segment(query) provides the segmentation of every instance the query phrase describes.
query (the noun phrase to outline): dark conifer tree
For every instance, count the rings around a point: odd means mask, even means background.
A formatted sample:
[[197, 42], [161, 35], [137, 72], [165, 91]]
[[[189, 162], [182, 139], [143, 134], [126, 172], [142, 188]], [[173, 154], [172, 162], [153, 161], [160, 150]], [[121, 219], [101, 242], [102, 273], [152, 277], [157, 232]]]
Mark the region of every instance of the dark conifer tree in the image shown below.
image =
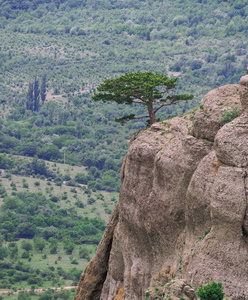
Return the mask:
[[34, 86], [34, 102], [33, 100], [34, 104], [34, 110], [32, 111], [38, 111], [39, 109], [39, 102], [40, 96], [39, 81], [37, 78], [38, 77], [35, 77]]
[[33, 90], [34, 90], [33, 83], [29, 83], [29, 87], [27, 95], [26, 108], [28, 110], [34, 111], [33, 110], [34, 95]]
[[44, 74], [42, 78], [41, 86], [40, 90], [40, 94], [42, 102], [43, 103], [45, 102], [46, 98], [46, 74]]

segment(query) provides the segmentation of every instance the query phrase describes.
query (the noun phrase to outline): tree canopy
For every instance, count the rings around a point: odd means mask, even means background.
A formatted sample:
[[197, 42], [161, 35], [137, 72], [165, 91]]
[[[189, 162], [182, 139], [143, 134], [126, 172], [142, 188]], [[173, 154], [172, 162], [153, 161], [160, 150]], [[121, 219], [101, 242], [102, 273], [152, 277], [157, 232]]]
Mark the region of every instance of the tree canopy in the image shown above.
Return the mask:
[[176, 86], [177, 78], [168, 78], [165, 74], [153, 73], [149, 71], [145, 72], [127, 73], [124, 75], [114, 79], [107, 79], [97, 88], [100, 93], [94, 94], [93, 99], [97, 101], [114, 101], [119, 104], [126, 104], [130, 105], [136, 103], [147, 106], [148, 115], [136, 117], [134, 113], [115, 120], [119, 122], [123, 123], [132, 119], [149, 118], [150, 124], [156, 123], [156, 118], [155, 114], [163, 107], [175, 104], [183, 100], [189, 100], [193, 99], [193, 95], [184, 94], [176, 95], [171, 92]]

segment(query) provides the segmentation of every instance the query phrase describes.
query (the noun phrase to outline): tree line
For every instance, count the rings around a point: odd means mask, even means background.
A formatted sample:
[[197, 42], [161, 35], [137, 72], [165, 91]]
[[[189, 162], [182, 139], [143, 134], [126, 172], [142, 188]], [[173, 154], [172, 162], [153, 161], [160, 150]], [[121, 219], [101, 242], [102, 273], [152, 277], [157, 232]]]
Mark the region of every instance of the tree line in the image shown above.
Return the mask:
[[35, 111], [39, 111], [40, 105], [40, 100], [44, 103], [46, 99], [46, 75], [43, 75], [42, 78], [41, 82], [41, 86], [39, 86], [39, 79], [36, 77], [35, 77], [33, 82], [29, 82], [29, 84], [26, 101], [26, 109], [35, 112]]

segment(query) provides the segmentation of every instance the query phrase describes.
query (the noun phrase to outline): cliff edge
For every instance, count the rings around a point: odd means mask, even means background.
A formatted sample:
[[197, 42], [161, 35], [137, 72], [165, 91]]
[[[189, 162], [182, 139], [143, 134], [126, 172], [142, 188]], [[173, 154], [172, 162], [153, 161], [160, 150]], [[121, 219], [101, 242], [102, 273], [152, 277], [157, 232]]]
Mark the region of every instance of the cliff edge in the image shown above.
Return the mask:
[[[74, 300], [117, 300], [166, 299], [195, 298], [195, 290], [202, 284], [213, 281], [222, 282], [226, 296], [230, 299], [242, 299], [248, 295], [248, 179], [248, 75], [241, 78], [240, 85], [227, 85], [209, 92], [196, 112], [152, 125], [149, 129], [139, 133], [130, 145], [128, 153], [123, 163], [121, 175], [123, 182], [120, 192], [119, 202], [111, 217], [101, 242], [95, 255], [81, 276]], [[233, 111], [239, 111], [243, 114], [225, 125], [223, 117], [231, 118]]]

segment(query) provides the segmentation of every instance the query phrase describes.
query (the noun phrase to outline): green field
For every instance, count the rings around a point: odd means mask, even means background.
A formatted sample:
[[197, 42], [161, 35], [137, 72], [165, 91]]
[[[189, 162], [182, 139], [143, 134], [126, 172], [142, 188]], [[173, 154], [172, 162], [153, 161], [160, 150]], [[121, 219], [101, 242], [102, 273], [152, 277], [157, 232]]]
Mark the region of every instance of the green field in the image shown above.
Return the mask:
[[[118, 192], [112, 192], [92, 190], [84, 184], [74, 182], [73, 186], [67, 186], [68, 182], [73, 179], [79, 174], [88, 174], [87, 168], [45, 161], [47, 168], [62, 178], [67, 178], [63, 182], [37, 175], [25, 176], [12, 174], [10, 169], [1, 169], [0, 184], [5, 191], [0, 198], [1, 213], [0, 217], [2, 225], [1, 233], [5, 241], [0, 248], [0, 252], [6, 248], [7, 255], [4, 260], [0, 260], [0, 289], [10, 291], [55, 287], [76, 286], [80, 275], [97, 249], [97, 245], [104, 229], [99, 229], [93, 225], [97, 219], [106, 224], [111, 212], [118, 200]], [[14, 226], [18, 227], [32, 219], [35, 224], [40, 224], [29, 238], [25, 238], [26, 230], [23, 237]], [[93, 231], [86, 236], [72, 233], [74, 226], [85, 228]], [[19, 164], [26, 160], [30, 162], [34, 159], [20, 156], [7, 155], [8, 159], [14, 160]], [[37, 248], [35, 238], [41, 238], [45, 244], [42, 251]], [[16, 220], [9, 216], [14, 211], [19, 214]], [[5, 295], [4, 298], [17, 299], [18, 295]], [[58, 215], [65, 219], [59, 226]], [[71, 250], [66, 249], [67, 243], [72, 245]], [[32, 295], [30, 299], [39, 299], [37, 295]], [[43, 216], [38, 210], [44, 211], [45, 223]], [[25, 202], [26, 197], [30, 197], [30, 202]], [[27, 242], [29, 249], [22, 246]], [[43, 231], [49, 232], [44, 236]], [[36, 204], [36, 198], [40, 205]], [[49, 211], [53, 211], [54, 217]], [[73, 293], [69, 292], [65, 297]], [[68, 225], [63, 226], [63, 222]]]
[[[96, 191], [89, 194], [85, 194], [86, 185], [80, 184], [77, 186], [67, 186], [65, 180], [61, 186], [59, 186], [53, 181], [47, 181], [46, 179], [34, 178], [32, 176], [28, 177], [11, 174], [11, 179], [5, 178], [6, 170], [2, 170], [0, 177], [1, 182], [4, 186], [8, 195], [12, 195], [15, 192], [11, 186], [11, 183], [14, 183], [18, 192], [28, 191], [34, 193], [42, 192], [47, 196], [51, 195], [59, 197], [61, 199], [64, 195], [68, 196], [66, 200], [59, 200], [60, 207], [65, 209], [76, 208], [79, 215], [91, 217], [97, 216], [107, 221], [110, 213], [113, 209], [118, 200], [118, 193], [116, 192]], [[47, 166], [57, 174], [63, 175], [67, 175], [71, 178], [75, 177], [77, 173], [82, 173], [87, 174], [86, 167], [72, 166], [65, 164], [46, 161]], [[87, 200], [91, 197], [97, 201], [89, 205]], [[84, 208], [75, 205], [76, 201], [84, 203]], [[28, 158], [25, 157], [13, 156], [19, 160]], [[28, 188], [23, 188], [23, 182], [28, 183]], [[97, 199], [100, 194], [103, 200]], [[0, 197], [0, 205], [4, 200]], [[38, 181], [39, 185], [36, 185]]]

